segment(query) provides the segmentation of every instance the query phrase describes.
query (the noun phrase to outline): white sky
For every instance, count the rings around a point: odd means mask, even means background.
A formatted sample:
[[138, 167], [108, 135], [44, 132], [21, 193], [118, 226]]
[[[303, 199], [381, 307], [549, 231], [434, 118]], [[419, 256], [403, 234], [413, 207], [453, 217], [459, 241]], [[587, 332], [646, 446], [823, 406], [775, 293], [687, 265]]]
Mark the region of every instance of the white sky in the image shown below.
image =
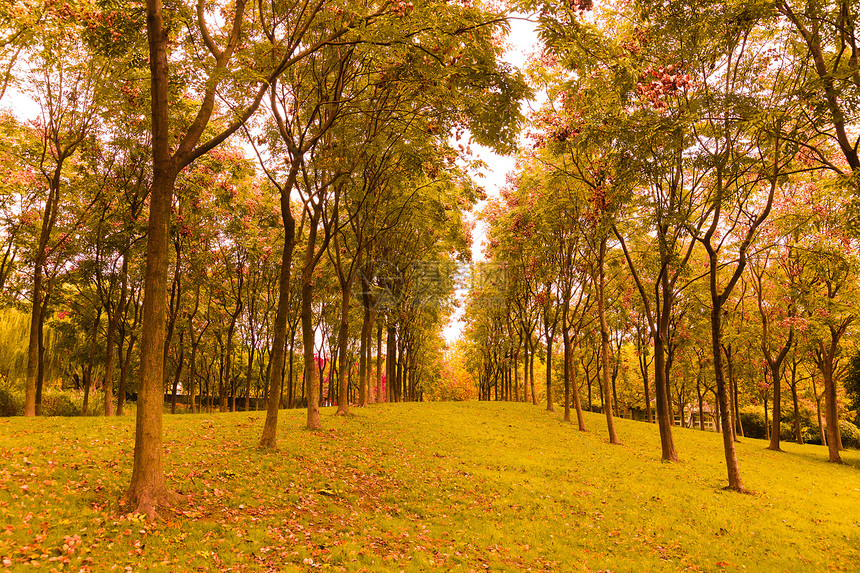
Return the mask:
[[[475, 155], [486, 163], [487, 169], [472, 176], [483, 187], [489, 196], [498, 198], [501, 188], [505, 185], [507, 174], [515, 170], [515, 160], [514, 156], [500, 155], [483, 146], [472, 145]], [[524, 19], [512, 19], [509, 40], [511, 46], [503, 59], [522, 70], [530, 54], [537, 51], [538, 41], [535, 23]], [[470, 218], [477, 221], [473, 233], [472, 256], [474, 262], [486, 260], [483, 251], [486, 229], [484, 223], [476, 219], [476, 215], [484, 206], [486, 202], [480, 202], [472, 211]], [[463, 308], [459, 307], [443, 331], [443, 336], [449, 345], [459, 338], [464, 327], [463, 319]], [[533, 102], [524, 102], [526, 113]], [[462, 300], [466, 292], [458, 292], [458, 299]]]

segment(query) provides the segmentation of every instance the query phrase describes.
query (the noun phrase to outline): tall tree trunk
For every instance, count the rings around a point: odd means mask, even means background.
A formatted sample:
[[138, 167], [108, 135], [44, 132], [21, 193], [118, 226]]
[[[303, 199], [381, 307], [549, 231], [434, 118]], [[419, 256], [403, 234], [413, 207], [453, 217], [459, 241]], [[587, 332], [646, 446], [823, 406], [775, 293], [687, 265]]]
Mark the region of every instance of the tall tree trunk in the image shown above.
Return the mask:
[[386, 375], [387, 401], [392, 402], [396, 401], [394, 389], [396, 382], [396, 360], [397, 356], [396, 337], [396, 329], [393, 324], [389, 324], [387, 328], [386, 359]]
[[535, 387], [534, 363], [535, 359], [535, 350], [534, 343], [530, 341], [530, 345], [529, 364], [528, 363], [529, 373], [530, 386], [532, 397], [532, 405], [538, 405], [536, 392]]
[[769, 422], [768, 411], [768, 394], [766, 390], [765, 390], [763, 398], [763, 406], [764, 422], [766, 434], [766, 439], [770, 440], [771, 436], [771, 427]]
[[781, 391], [780, 368], [779, 364], [774, 364], [770, 366], [773, 389], [773, 402], [772, 415], [773, 413], [772, 427], [770, 431], [770, 440], [768, 449], [775, 451], [782, 451], [779, 444], [780, 438], [781, 406]]
[[[45, 354], [44, 327], [47, 311], [48, 304], [50, 297], [49, 291], [45, 296], [41, 305], [38, 332], [38, 363], [35, 398], [36, 416], [42, 415], [42, 396], [45, 373]], [[48, 291], [52, 290], [49, 286]]]
[[288, 388], [287, 407], [292, 409], [296, 405], [294, 365], [295, 355], [295, 340], [296, 328], [291, 329], [289, 352], [288, 381]]
[[519, 371], [519, 347], [517, 347], [517, 351], [513, 355], [512, 359], [513, 379], [513, 400], [516, 402], [520, 402]]
[[349, 332], [349, 312], [352, 280], [348, 280], [341, 293], [341, 313], [338, 335], [339, 354], [340, 358], [339, 362], [340, 366], [338, 376], [338, 402], [336, 415], [349, 415], [348, 376], [350, 370], [347, 358], [347, 351]]
[[92, 384], [94, 366], [95, 364], [95, 353], [97, 346], [98, 333], [102, 309], [100, 305], [95, 314], [93, 329], [91, 336], [90, 348], [86, 367], [84, 371], [84, 395], [82, 407], [82, 416], [88, 416], [89, 396]]
[[817, 391], [814, 375], [811, 380], [814, 395], [816, 402], [816, 408], [817, 420], [819, 431], [819, 435], [821, 438], [822, 445], [827, 445], [827, 438], [821, 412], [822, 412], [821, 403], [822, 396]]
[[140, 370], [136, 422], [134, 458], [131, 482], [126, 497], [131, 507], [144, 514], [155, 516], [158, 505], [178, 501], [179, 497], [167, 489], [164, 477], [162, 454], [163, 447], [162, 422], [164, 379], [164, 342], [166, 337], [168, 248], [170, 215], [174, 184], [179, 171], [175, 161], [170, 155], [170, 140], [168, 94], [168, 59], [167, 55], [168, 35], [165, 28], [161, 0], [147, 0], [147, 32], [149, 44], [152, 101], [153, 169], [150, 197], [150, 210], [147, 235], [146, 262], [142, 325]]
[[42, 267], [43, 263], [37, 259], [34, 270], [32, 304], [26, 376], [24, 416], [36, 416], [36, 387], [38, 371], [38, 343], [42, 302]]
[[[117, 327], [117, 311], [111, 312], [109, 308], [106, 308], [108, 315], [108, 326], [106, 336], [106, 345], [105, 370], [103, 384], [104, 416], [113, 416], [113, 379], [115, 344], [115, 338]], [[107, 305], [111, 305], [109, 299]]]
[[253, 369], [252, 369], [255, 353], [254, 340], [254, 336], [252, 335], [250, 343], [248, 362], [246, 370], [246, 385], [245, 408], [246, 412], [250, 411], [251, 389], [251, 380]]
[[376, 402], [379, 403], [384, 402], [382, 382], [382, 335], [383, 321], [378, 319], [377, 326], [377, 343], [376, 366]]
[[731, 393], [731, 412], [732, 418], [735, 422], [732, 426], [732, 434], [733, 440], [737, 441], [738, 432], [743, 438], [743, 432], [738, 411], [737, 396], [737, 389], [736, 378], [734, 372], [734, 364], [732, 348], [732, 344], [724, 345], [723, 349], [726, 359], [726, 364], [728, 376], [729, 390]]
[[39, 359], [38, 350], [38, 342], [41, 323], [44, 319], [43, 304], [43, 279], [44, 267], [48, 253], [47, 246], [56, 222], [59, 206], [61, 175], [63, 161], [59, 161], [49, 182], [49, 194], [45, 205], [37, 248], [34, 263], [34, 269], [30, 333], [28, 348], [28, 355], [26, 375], [24, 416], [36, 416], [36, 389]]
[[403, 372], [405, 349], [405, 344], [402, 336], [397, 339], [397, 350], [396, 354], [397, 358], [395, 362], [396, 369], [395, 376], [395, 402], [402, 402], [406, 401], [403, 380]]
[[722, 331], [721, 317], [722, 313], [722, 302], [716, 292], [716, 258], [711, 258], [711, 278], [710, 276], [712, 299], [711, 324], [712, 336], [712, 348], [716, 381], [717, 401], [723, 438], [725, 459], [726, 459], [728, 479], [728, 489], [739, 491], [744, 491], [743, 484], [741, 479], [738, 461], [735, 449], [735, 442], [732, 436], [732, 424], [724, 374], [721, 343]]
[[840, 438], [840, 432], [838, 420], [836, 389], [833, 376], [833, 353], [824, 348], [823, 341], [820, 345], [822, 349], [821, 354], [823, 358], [821, 361], [821, 367], [824, 383], [825, 415], [827, 440], [827, 445], [829, 452], [829, 461], [836, 463], [842, 462], [839, 452]]
[[321, 391], [319, 385], [321, 381], [314, 366], [314, 350], [315, 334], [312, 320], [313, 285], [314, 257], [318, 225], [318, 218], [311, 217], [310, 221], [307, 248], [303, 265], [301, 291], [301, 311], [302, 339], [304, 347], [304, 359], [305, 381], [307, 400], [307, 428], [311, 430], [322, 429], [319, 408]]
[[696, 386], [698, 402], [698, 407], [699, 411], [698, 415], [699, 421], [699, 429], [704, 432], [703, 398], [701, 388], [701, 384], [703, 372], [703, 365], [702, 360], [703, 359], [699, 358], [698, 363], [698, 369], [696, 382]]
[[196, 367], [198, 345], [195, 341], [192, 319], [189, 317], [188, 325], [191, 338], [191, 351], [189, 361], [188, 391], [189, 395], [188, 410], [191, 413], [195, 413], [195, 389]]
[[553, 336], [550, 335], [547, 326], [546, 342], [547, 346], [546, 367], [546, 391], [547, 411], [554, 411], [552, 391], [552, 358]]
[[653, 416], [651, 406], [650, 386], [648, 373], [649, 369], [649, 365], [645, 354], [643, 348], [639, 327], [637, 327], [637, 336], [638, 360], [643, 381], [646, 413], [646, 418], [648, 423], [653, 423]]
[[184, 343], [184, 330], [180, 329], [179, 334], [179, 354], [173, 380], [171, 396], [171, 413], [175, 414], [176, 412], [178, 387], [181, 375], [184, 365], [185, 352]]
[[[122, 416], [126, 395], [128, 373], [130, 369], [133, 356], [133, 351], [136, 340], [136, 336], [130, 334], [127, 338], [128, 342], [125, 352], [125, 356], [120, 365], [120, 378], [118, 390], [117, 407], [116, 416]], [[120, 349], [122, 348], [122, 344], [120, 344]]]
[[[280, 207], [285, 236], [279, 272], [278, 287], [278, 299], [274, 324], [272, 345], [269, 355], [269, 368], [267, 384], [267, 406], [266, 417], [258, 446], [262, 448], [273, 449], [277, 447], [277, 418], [280, 405], [287, 326], [291, 300], [290, 281], [290, 273], [295, 245], [296, 225], [291, 210], [290, 196], [289, 192], [294, 186], [299, 167], [297, 162], [291, 166], [286, 185], [280, 195]], [[292, 361], [293, 347], [291, 340], [290, 357]], [[292, 375], [289, 382], [292, 386]]]
[[797, 390], [797, 378], [796, 363], [792, 361], [791, 381], [790, 386], [792, 394], [793, 414], [793, 426], [795, 438], [797, 444], [804, 444], [801, 431], [798, 395]]
[[523, 389], [523, 401], [528, 403], [529, 399], [529, 371], [530, 357], [528, 340], [524, 338], [523, 343], [524, 350]]
[[571, 376], [570, 337], [567, 328], [567, 310], [566, 305], [563, 311], [562, 323], [563, 327], [562, 332], [563, 336], [564, 384], [564, 414], [563, 421], [571, 422], [570, 410], [571, 392]]
[[359, 384], [358, 403], [359, 407], [363, 407], [367, 405], [369, 401], [369, 375], [371, 356], [370, 352], [373, 326], [373, 316], [368, 305], [364, 304], [362, 326], [360, 337], [359, 362]]
[[605, 310], [605, 260], [607, 241], [604, 237], [600, 243], [599, 247], [597, 275], [597, 309], [600, 326], [601, 346], [601, 367], [603, 402], [603, 408], [606, 418], [610, 444], [620, 444], [614, 424], [612, 402], [610, 392], [610, 384], [609, 357], [610, 349], [609, 332]]

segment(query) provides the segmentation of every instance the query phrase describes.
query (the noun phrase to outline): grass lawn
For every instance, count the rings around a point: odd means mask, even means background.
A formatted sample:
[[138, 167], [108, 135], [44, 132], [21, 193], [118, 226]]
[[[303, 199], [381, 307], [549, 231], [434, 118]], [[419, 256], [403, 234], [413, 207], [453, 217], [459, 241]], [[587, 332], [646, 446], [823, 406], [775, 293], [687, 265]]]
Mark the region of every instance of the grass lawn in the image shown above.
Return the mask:
[[828, 464], [826, 447], [785, 444], [783, 453], [766, 451], [764, 441], [745, 439], [739, 448], [742, 476], [752, 495], [724, 492], [725, 475], [721, 439], [716, 433], [679, 429], [674, 433], [682, 463], [661, 464], [657, 426], [618, 419], [620, 447], [607, 444], [601, 414], [587, 414], [588, 433], [579, 433], [558, 414], [525, 404], [472, 403], [376, 404], [343, 419], [324, 409], [324, 432], [303, 431], [304, 411], [281, 411], [278, 453], [256, 450], [264, 413], [165, 415], [166, 469], [171, 486], [192, 496], [189, 504], [151, 524], [130, 513], [117, 502], [130, 478], [135, 420], [92, 418], [0, 419], [0, 571], [58, 570], [257, 571], [331, 570], [336, 571], [702, 571], [860, 571], [860, 451], [844, 452], [845, 465]]

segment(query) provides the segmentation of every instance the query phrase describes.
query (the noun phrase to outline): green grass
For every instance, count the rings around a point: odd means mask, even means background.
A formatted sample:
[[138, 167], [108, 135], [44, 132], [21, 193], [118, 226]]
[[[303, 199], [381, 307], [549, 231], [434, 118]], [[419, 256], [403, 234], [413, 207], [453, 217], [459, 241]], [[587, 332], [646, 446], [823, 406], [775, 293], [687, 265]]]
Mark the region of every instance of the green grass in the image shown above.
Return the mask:
[[787, 571], [860, 570], [860, 452], [844, 452], [845, 465], [829, 465], [825, 447], [785, 444], [785, 453], [768, 452], [763, 441], [747, 439], [738, 445], [742, 475], [750, 496], [721, 490], [726, 480], [720, 435], [678, 428], [675, 434], [682, 463], [661, 464], [656, 426], [618, 419], [621, 446], [608, 445], [601, 415], [587, 415], [588, 433], [580, 433], [555, 414], [527, 404], [467, 403], [377, 405], [343, 419], [324, 409], [324, 432], [303, 431], [304, 411], [281, 412], [278, 453], [260, 452], [255, 447], [263, 423], [262, 413], [165, 416], [166, 469], [171, 487], [192, 495], [192, 501], [178, 512], [165, 512], [163, 521], [148, 523], [118, 504], [130, 477], [133, 419], [0, 418], [0, 570], [62, 570], [249, 571], [336, 570], [353, 571], [598, 571]]

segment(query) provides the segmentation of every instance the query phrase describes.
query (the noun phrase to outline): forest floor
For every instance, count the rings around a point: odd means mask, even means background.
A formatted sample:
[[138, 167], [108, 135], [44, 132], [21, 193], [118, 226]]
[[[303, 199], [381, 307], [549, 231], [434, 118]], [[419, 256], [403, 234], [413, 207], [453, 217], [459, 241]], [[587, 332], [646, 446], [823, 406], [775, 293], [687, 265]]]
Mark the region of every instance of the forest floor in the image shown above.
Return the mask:
[[154, 523], [128, 513], [119, 501], [131, 475], [134, 418], [0, 418], [0, 570], [124, 571], [429, 571], [789, 571], [860, 570], [860, 451], [846, 451], [844, 465], [827, 464], [826, 447], [786, 443], [784, 453], [768, 451], [761, 440], [744, 439], [738, 447], [742, 476], [751, 495], [724, 491], [725, 475], [721, 438], [715, 433], [677, 428], [675, 435], [681, 463], [662, 463], [656, 426], [617, 419], [622, 446], [608, 445], [602, 415], [586, 414], [589, 433], [580, 433], [554, 413], [526, 404], [472, 402], [375, 405], [336, 419], [332, 409], [323, 409], [324, 431], [303, 431], [304, 411], [281, 411], [278, 452], [257, 450], [264, 413], [165, 415], [167, 482], [192, 500]]

